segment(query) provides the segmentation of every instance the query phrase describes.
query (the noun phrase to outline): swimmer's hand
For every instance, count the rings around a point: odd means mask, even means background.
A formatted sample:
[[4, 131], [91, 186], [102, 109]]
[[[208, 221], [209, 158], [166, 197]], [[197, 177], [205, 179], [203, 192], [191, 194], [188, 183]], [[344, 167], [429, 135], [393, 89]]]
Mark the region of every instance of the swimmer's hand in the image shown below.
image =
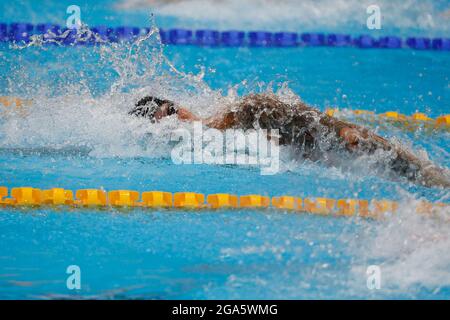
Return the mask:
[[442, 168], [437, 167], [432, 164], [426, 167], [421, 170], [420, 175], [419, 182], [428, 187], [433, 187], [450, 188], [450, 175], [449, 171]]

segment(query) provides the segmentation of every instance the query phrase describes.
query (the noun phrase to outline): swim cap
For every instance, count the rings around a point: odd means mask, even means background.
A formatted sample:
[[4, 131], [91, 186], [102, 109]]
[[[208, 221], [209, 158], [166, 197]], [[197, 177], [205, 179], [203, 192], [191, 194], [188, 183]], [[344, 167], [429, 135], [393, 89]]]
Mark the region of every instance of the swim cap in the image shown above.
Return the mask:
[[160, 99], [153, 96], [146, 96], [137, 102], [134, 109], [129, 112], [129, 114], [139, 117], [144, 117], [154, 121], [156, 112], [164, 105], [168, 105], [167, 114], [169, 116], [178, 113], [178, 109], [175, 105], [175, 103], [169, 100]]

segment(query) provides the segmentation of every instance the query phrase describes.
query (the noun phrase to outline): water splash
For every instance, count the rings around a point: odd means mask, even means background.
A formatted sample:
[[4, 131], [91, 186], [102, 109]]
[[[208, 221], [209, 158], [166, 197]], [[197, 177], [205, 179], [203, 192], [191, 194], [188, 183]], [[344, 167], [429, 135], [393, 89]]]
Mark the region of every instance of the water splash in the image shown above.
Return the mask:
[[[404, 295], [408, 292], [409, 297], [419, 297], [427, 291], [435, 295], [439, 294], [441, 290], [447, 290], [450, 286], [450, 256], [447, 251], [450, 244], [449, 234], [450, 230], [450, 212], [444, 208], [436, 210], [433, 217], [416, 213], [416, 208], [420, 206], [420, 199], [410, 194], [402, 192], [404, 199], [400, 204], [400, 210], [396, 215], [385, 221], [375, 224], [366, 223], [363, 232], [356, 237], [357, 241], [350, 241], [349, 251], [356, 255], [355, 263], [352, 267], [353, 276], [363, 279], [367, 278], [366, 269], [369, 265], [379, 265], [381, 271], [382, 287], [383, 294], [388, 294], [394, 297]], [[441, 201], [448, 201], [449, 197], [448, 193], [442, 196]], [[358, 288], [354, 290], [367, 290], [364, 286]]]
[[[31, 44], [12, 48], [0, 58], [0, 68], [8, 68], [8, 93], [34, 98], [33, 107], [26, 110], [26, 117], [19, 113], [9, 113], [0, 120], [0, 148], [42, 148], [48, 150], [87, 150], [91, 157], [167, 157], [171, 151], [168, 134], [172, 129], [184, 125], [171, 117], [153, 125], [144, 119], [129, 117], [126, 113], [136, 100], [146, 94], [159, 95], [179, 102], [201, 116], [208, 115], [219, 109], [221, 105], [238, 100], [237, 93], [241, 86], [251, 87], [255, 92], [274, 92], [285, 102], [298, 102], [298, 98], [285, 83], [277, 90], [273, 90], [273, 83], [264, 84], [245, 81], [239, 84], [231, 84], [227, 93], [211, 89], [204, 80], [206, 68], [197, 74], [180, 72], [165, 55], [154, 24], [149, 34], [140, 38], [131, 45], [120, 43], [95, 47], [64, 48], [57, 45], [46, 51], [47, 46], [52, 45], [41, 38], [34, 38]], [[449, 245], [449, 223], [415, 216], [415, 202], [420, 196], [420, 190], [415, 193], [404, 193], [400, 215], [381, 224], [360, 222], [364, 233], [358, 235], [357, 242], [345, 241], [356, 245], [348, 247], [351, 256], [356, 256], [353, 271], [358, 274], [369, 263], [377, 262], [381, 264], [387, 288], [394, 294], [419, 286], [438, 290], [450, 285], [448, 272], [450, 261], [446, 250]], [[312, 175], [317, 181], [336, 180], [348, 183], [351, 188], [367, 175], [367, 159], [352, 163], [348, 170], [326, 169], [311, 163], [301, 166], [288, 155], [284, 160], [282, 170]], [[286, 246], [268, 248], [249, 247], [250, 252], [270, 251], [283, 252]], [[444, 190], [435, 193], [441, 201], [448, 201], [449, 193]], [[446, 158], [447, 152], [443, 149], [440, 154], [442, 159]], [[333, 192], [333, 188], [322, 187], [326, 193]], [[362, 190], [354, 187], [356, 195]]]
[[[368, 0], [361, 1], [357, 0], [308, 0], [304, 1], [288, 0], [255, 0], [242, 2], [238, 0], [208, 1], [202, 0], [157, 1], [153, 0], [122, 0], [116, 7], [120, 10], [134, 10], [150, 8], [156, 13], [164, 17], [175, 17], [180, 26], [193, 28], [246, 29], [260, 29], [277, 31], [281, 29], [296, 31], [321, 31], [359, 33], [363, 32], [367, 33], [366, 22], [367, 17], [366, 8], [374, 3]], [[398, 34], [407, 35], [415, 34], [443, 36], [450, 29], [449, 16], [450, 8], [447, 1], [419, 0], [395, 1], [383, 0], [375, 3], [381, 7], [382, 17], [382, 28], [381, 33], [393, 32]]]
[[[149, 33], [139, 37], [132, 43], [117, 43], [94, 46], [87, 44], [93, 35], [87, 26], [83, 26], [77, 33], [73, 45], [78, 48], [66, 48], [62, 46], [67, 35], [34, 36], [28, 44], [12, 45], [9, 53], [2, 58], [1, 65], [9, 67], [7, 92], [13, 95], [32, 98], [33, 106], [19, 112], [3, 108], [5, 117], [0, 124], [3, 148], [23, 147], [28, 148], [50, 147], [55, 148], [64, 148], [71, 146], [78, 148], [92, 148], [92, 155], [115, 156], [160, 155], [155, 149], [158, 141], [152, 139], [142, 144], [152, 133], [167, 132], [168, 126], [175, 126], [175, 119], [169, 119], [159, 124], [150, 124], [145, 120], [129, 117], [127, 113], [138, 99], [147, 94], [165, 97], [179, 102], [188, 107], [192, 107], [200, 114], [210, 111], [221, 97], [221, 93], [213, 90], [203, 81], [204, 73], [203, 69], [197, 74], [180, 72], [164, 54], [157, 27], [152, 23]], [[167, 137], [156, 140], [168, 141]]]

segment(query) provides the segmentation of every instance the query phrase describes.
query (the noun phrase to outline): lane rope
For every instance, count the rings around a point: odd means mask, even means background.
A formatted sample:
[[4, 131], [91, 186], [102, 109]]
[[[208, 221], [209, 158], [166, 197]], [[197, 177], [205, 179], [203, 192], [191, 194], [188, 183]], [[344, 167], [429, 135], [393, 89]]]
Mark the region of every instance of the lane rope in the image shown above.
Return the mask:
[[439, 116], [435, 118], [430, 117], [424, 113], [415, 113], [411, 115], [407, 115], [394, 111], [388, 111], [384, 113], [378, 114], [372, 111], [366, 110], [342, 110], [329, 108], [324, 112], [327, 114], [338, 118], [343, 117], [343, 118], [350, 113], [352, 116], [373, 122], [394, 124], [399, 124], [411, 129], [415, 129], [421, 125], [428, 128], [450, 130], [450, 114]]
[[[381, 219], [389, 215], [398, 212], [400, 206], [398, 202], [383, 199], [379, 200], [375, 199], [370, 200], [345, 198], [339, 199], [334, 199], [326, 197], [313, 197], [303, 198], [291, 196], [279, 196], [271, 197], [257, 194], [243, 195], [238, 195], [222, 193], [205, 195], [200, 193], [190, 192], [178, 192], [173, 194], [169, 192], [159, 191], [146, 191], [141, 193], [131, 190], [113, 190], [108, 192], [101, 189], [82, 189], [74, 191], [61, 188], [55, 188], [44, 190], [31, 187], [22, 187], [12, 188], [9, 195], [7, 187], [0, 187], [0, 207], [36, 208], [41, 207], [102, 208], [136, 208], [155, 209], [168, 208], [194, 210], [237, 209], [275, 209], [292, 212], [301, 212], [318, 215], [331, 216], [360, 217], [364, 218]], [[416, 213], [424, 215], [433, 216], [440, 210], [450, 210], [450, 204], [444, 203], [432, 203], [423, 201], [416, 207]]]
[[[193, 45], [213, 47], [240, 47], [244, 46], [257, 47], [296, 47], [303, 46], [354, 47], [365, 49], [375, 48], [384, 49], [393, 49], [408, 48], [418, 50], [450, 51], [450, 38], [440, 37], [435, 38], [419, 37], [409, 37], [405, 39], [395, 36], [384, 36], [377, 38], [367, 35], [352, 36], [348, 34], [303, 33], [289, 32], [245, 31], [233, 30], [223, 31], [207, 29], [193, 30], [178, 28], [172, 29], [159, 29], [161, 41], [165, 44], [182, 45]], [[30, 37], [37, 34], [44, 35], [44, 39], [53, 44], [55, 39], [63, 45], [78, 45], [101, 44], [114, 42], [131, 41], [139, 36], [145, 35], [150, 32], [150, 28], [142, 28], [130, 26], [122, 26], [114, 28], [105, 26], [99, 26], [89, 29], [93, 34], [80, 36], [75, 29], [68, 29], [55, 24], [47, 23], [34, 25], [29, 23], [17, 23], [0, 23], [0, 42], [12, 42], [17, 43], [30, 41]]]

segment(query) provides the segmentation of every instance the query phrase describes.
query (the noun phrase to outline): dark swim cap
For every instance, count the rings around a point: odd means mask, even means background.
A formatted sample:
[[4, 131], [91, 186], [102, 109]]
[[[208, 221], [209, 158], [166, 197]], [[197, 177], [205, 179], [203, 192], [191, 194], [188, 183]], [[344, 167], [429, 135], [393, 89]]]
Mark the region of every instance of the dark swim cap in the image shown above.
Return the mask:
[[154, 120], [156, 112], [164, 105], [167, 104], [168, 106], [167, 115], [169, 116], [177, 113], [178, 110], [173, 101], [160, 99], [153, 96], [146, 96], [138, 101], [133, 109], [128, 113], [135, 116], [147, 118], [151, 120]]

